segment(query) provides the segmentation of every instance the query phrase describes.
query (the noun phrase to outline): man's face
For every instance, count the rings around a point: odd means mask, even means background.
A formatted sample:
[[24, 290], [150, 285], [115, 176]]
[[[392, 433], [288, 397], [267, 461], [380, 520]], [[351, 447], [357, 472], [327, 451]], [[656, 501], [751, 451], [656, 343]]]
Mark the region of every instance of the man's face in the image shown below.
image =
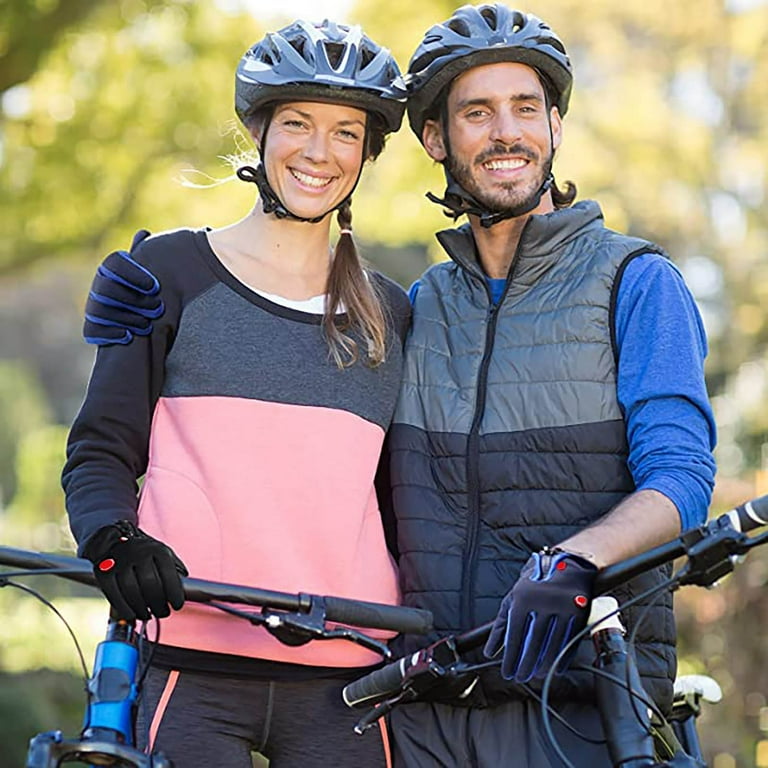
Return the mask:
[[[424, 145], [433, 159], [445, 162], [456, 181], [482, 204], [492, 210], [514, 209], [533, 199], [551, 170], [553, 151], [560, 145], [561, 125], [557, 107], [547, 110], [543, 86], [534, 70], [524, 64], [505, 62], [475, 67], [460, 75], [451, 86], [447, 104], [447, 147], [438, 121], [428, 121], [424, 130]], [[545, 195], [534, 213], [552, 210], [551, 196]]]

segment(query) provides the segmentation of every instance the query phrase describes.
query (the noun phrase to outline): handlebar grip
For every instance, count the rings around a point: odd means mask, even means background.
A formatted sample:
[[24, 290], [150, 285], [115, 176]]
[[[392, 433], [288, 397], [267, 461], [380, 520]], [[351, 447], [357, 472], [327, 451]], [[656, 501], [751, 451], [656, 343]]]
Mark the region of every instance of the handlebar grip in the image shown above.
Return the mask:
[[324, 597], [327, 620], [354, 626], [376, 629], [382, 629], [414, 634], [427, 634], [432, 628], [433, 618], [431, 612], [425, 610], [400, 606], [371, 603], [336, 597]]
[[768, 526], [768, 495], [764, 495], [736, 507], [723, 515], [723, 517], [727, 517], [735, 529], [743, 533], [746, 533], [762, 526]]
[[354, 707], [366, 704], [371, 704], [399, 691], [407, 671], [418, 657], [418, 653], [409, 656], [403, 657], [372, 672], [359, 679], [352, 682], [345, 686], [342, 692], [343, 698], [348, 707]]

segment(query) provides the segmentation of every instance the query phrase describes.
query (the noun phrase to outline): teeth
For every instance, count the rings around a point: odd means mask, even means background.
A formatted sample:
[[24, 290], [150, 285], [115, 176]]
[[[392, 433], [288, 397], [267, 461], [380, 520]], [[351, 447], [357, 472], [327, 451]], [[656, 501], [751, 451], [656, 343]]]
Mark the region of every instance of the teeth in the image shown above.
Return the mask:
[[520, 168], [526, 164], [526, 161], [521, 159], [498, 159], [489, 161], [484, 164], [489, 170], [503, 170]]
[[331, 182], [331, 178], [320, 178], [309, 175], [293, 169], [291, 169], [291, 172], [294, 177], [301, 182], [306, 185], [320, 188], [326, 186]]

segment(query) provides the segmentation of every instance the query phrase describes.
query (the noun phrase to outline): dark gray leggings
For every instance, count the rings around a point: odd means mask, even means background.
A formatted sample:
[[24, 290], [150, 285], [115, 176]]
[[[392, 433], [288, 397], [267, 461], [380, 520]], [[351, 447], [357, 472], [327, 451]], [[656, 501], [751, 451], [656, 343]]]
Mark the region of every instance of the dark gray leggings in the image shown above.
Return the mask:
[[334, 679], [268, 682], [185, 672], [170, 672], [152, 668], [145, 681], [137, 719], [137, 744], [145, 750], [149, 734], [154, 748], [173, 761], [175, 768], [251, 768], [251, 751], [258, 752], [269, 759], [271, 768], [325, 768], [330, 765], [345, 768], [385, 768], [388, 764], [387, 748], [380, 728], [372, 728], [360, 737], [352, 730], [361, 714], [346, 707], [340, 694], [345, 681]]

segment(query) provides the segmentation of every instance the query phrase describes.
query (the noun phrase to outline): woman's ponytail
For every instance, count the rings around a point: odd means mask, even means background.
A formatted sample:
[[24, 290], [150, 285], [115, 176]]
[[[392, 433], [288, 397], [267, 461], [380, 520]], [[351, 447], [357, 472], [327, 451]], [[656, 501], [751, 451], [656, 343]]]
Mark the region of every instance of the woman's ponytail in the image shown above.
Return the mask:
[[[328, 296], [323, 323], [323, 329], [330, 346], [332, 356], [340, 367], [346, 367], [356, 362], [360, 356], [359, 344], [349, 332], [353, 330], [367, 345], [364, 355], [367, 363], [372, 366], [380, 365], [385, 359], [387, 336], [387, 323], [383, 305], [376, 284], [368, 275], [361, 262], [352, 234], [352, 217], [350, 201], [348, 199], [336, 214], [340, 232], [328, 280]], [[340, 310], [344, 315], [336, 315]]]

